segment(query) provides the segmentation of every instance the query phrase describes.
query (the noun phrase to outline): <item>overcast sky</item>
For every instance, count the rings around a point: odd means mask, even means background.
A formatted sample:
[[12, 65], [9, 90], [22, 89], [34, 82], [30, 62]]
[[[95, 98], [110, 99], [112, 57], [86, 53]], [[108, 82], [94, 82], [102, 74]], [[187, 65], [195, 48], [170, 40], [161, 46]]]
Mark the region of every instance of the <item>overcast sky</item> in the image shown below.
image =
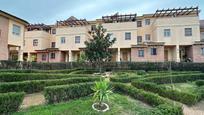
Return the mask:
[[31, 23], [38, 23], [53, 24], [58, 20], [64, 20], [71, 16], [74, 16], [78, 18], [78, 19], [82, 18], [86, 18], [88, 20], [93, 20], [97, 18], [101, 18], [104, 15], [109, 15], [113, 14], [117, 12], [125, 14], [132, 13], [136, 13], [139, 15], [151, 13], [153, 13], [158, 9], [169, 8], [188, 7], [195, 6], [199, 6], [199, 7], [201, 11], [200, 15], [200, 19], [204, 19], [204, 0], [0, 0], [0, 10], [2, 10], [12, 14], [26, 20]]

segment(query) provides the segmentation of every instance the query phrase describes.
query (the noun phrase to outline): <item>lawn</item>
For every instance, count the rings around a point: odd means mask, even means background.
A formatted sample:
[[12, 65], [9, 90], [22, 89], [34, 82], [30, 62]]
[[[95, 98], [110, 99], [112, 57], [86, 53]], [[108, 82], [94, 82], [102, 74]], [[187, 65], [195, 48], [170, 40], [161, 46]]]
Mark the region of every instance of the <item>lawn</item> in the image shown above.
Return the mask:
[[110, 97], [109, 103], [110, 107], [110, 110], [105, 113], [99, 113], [93, 110], [91, 106], [93, 104], [93, 100], [92, 97], [84, 97], [76, 100], [72, 100], [66, 103], [62, 103], [53, 105], [47, 105], [35, 106], [25, 110], [21, 110], [17, 113], [14, 113], [14, 115], [96, 115], [100, 114], [111, 115], [116, 115], [114, 114], [121, 115], [133, 115], [138, 114], [144, 112], [150, 111], [151, 109], [151, 107], [145, 104], [140, 101], [130, 98], [130, 97], [118, 94], [112, 94]]
[[163, 86], [166, 86], [168, 88], [175, 88], [173, 89], [183, 92], [190, 93], [194, 94], [192, 93], [197, 93], [197, 90], [198, 88], [194, 82], [188, 82], [186, 83], [181, 83], [167, 84], [163, 84]]

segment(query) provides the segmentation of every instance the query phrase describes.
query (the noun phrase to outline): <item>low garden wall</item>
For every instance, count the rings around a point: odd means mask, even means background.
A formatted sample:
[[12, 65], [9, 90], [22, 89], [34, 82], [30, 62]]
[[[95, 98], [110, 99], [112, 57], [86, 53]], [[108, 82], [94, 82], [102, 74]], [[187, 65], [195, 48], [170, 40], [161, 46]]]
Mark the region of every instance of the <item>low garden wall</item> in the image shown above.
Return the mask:
[[[102, 67], [104, 71], [105, 70], [136, 70], [155, 71], [155, 70], [158, 71], [167, 70], [171, 67], [172, 70], [183, 71], [183, 70], [188, 71], [204, 71], [204, 63], [200, 63], [184, 62], [176, 63], [178, 62], [106, 62], [108, 63], [103, 63]], [[76, 62], [62, 63], [43, 63], [29, 62], [25, 62], [7, 61], [0, 61], [0, 69], [34, 69], [47, 70], [66, 69], [80, 68], [83, 69], [96, 69], [97, 66], [90, 63], [80, 63]]]

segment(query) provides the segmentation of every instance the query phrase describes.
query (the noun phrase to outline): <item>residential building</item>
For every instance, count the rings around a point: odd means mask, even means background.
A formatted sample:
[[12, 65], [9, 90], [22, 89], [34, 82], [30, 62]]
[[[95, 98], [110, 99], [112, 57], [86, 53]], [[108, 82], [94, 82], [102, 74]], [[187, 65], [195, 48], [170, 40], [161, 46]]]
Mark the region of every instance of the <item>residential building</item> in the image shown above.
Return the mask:
[[137, 14], [128, 14], [124, 15], [116, 13], [116, 14], [109, 16], [102, 16], [102, 18], [91, 21], [87, 21], [86, 19], [78, 19], [72, 16], [66, 20], [62, 21], [57, 21], [54, 25], [36, 24], [31, 24], [27, 26], [27, 30], [25, 33], [25, 45], [23, 50], [24, 54], [23, 56], [25, 60], [29, 61], [46, 62], [68, 62], [77, 61], [79, 58], [81, 53], [85, 47], [84, 42], [92, 39], [91, 34], [94, 29], [100, 24], [107, 29], [107, 34], [111, 34], [111, 38], [116, 38], [116, 42], [110, 48], [113, 52], [111, 61], [124, 62], [124, 61], [141, 62], [153, 62], [174, 61], [179, 62], [183, 61], [204, 62], [204, 25], [203, 21], [199, 20], [199, 11], [198, 7], [191, 7], [189, 8], [179, 8], [158, 10], [152, 14], [145, 14], [141, 16], [137, 16]]
[[21, 61], [23, 60], [23, 56], [24, 40], [25, 37], [24, 36], [26, 28], [26, 25], [28, 25], [28, 22], [15, 16], [0, 10], [0, 60], [17, 60]]

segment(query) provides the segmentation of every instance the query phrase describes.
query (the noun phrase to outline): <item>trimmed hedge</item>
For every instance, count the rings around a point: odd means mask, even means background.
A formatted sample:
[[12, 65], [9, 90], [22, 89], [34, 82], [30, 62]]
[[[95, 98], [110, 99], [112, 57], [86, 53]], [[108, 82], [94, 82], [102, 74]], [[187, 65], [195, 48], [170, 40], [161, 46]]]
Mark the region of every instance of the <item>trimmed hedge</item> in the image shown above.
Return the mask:
[[[93, 75], [83, 74], [55, 74], [39, 73], [0, 73], [0, 82], [12, 82], [19, 81], [34, 80], [38, 80], [53, 79], [71, 78], [74, 77], [90, 77]], [[100, 76], [95, 76], [98, 77]]]
[[0, 69], [0, 72], [7, 72], [12, 73], [10, 72], [15, 73], [62, 73], [67, 74], [72, 72], [75, 71], [80, 70], [78, 69], [69, 69], [55, 70], [43, 70], [29, 69], [22, 70], [14, 69]]
[[93, 69], [88, 69], [90, 70], [79, 70], [71, 72], [70, 74], [88, 74], [99, 73], [101, 71]]
[[137, 88], [146, 90], [147, 91], [153, 92], [159, 94], [161, 96], [166, 97], [173, 100], [181, 102], [188, 105], [192, 105], [196, 103], [201, 99], [200, 95], [192, 94], [184, 92], [182, 92], [175, 90], [170, 89], [163, 86], [160, 86], [154, 83], [151, 83], [139, 81], [133, 81], [131, 84]]
[[1, 114], [9, 115], [13, 112], [17, 111], [19, 108], [23, 100], [25, 93], [23, 92], [17, 92], [19, 93], [13, 92], [9, 92], [11, 93], [0, 93], [0, 114], [3, 115]]
[[110, 77], [110, 81], [115, 82], [128, 83], [135, 79], [138, 79], [140, 77], [136, 76], [127, 76], [125, 77]]
[[17, 82], [13, 82], [1, 83], [0, 86], [0, 92], [2, 93], [9, 92], [13, 92], [13, 91], [18, 92], [25, 91], [23, 92], [29, 93], [38, 92], [43, 90], [44, 88], [44, 87], [48, 86], [59, 85], [69, 84], [85, 82], [99, 81], [100, 79], [100, 77], [83, 77], [77, 78], [77, 77], [75, 78], [61, 79], [45, 80], [37, 80], [29, 81]]
[[69, 101], [71, 99], [77, 98], [89, 95], [89, 94], [93, 93], [93, 90], [90, 88], [95, 84], [91, 82], [88, 83], [73, 84], [69, 85], [54, 86], [46, 87], [44, 90], [44, 95], [47, 102], [48, 103], [50, 104], [57, 103], [65, 101]]
[[171, 83], [171, 81], [174, 83], [180, 83], [190, 81], [195, 81], [200, 79], [204, 79], [204, 73], [198, 73], [196, 74], [182, 74], [174, 75], [164, 76], [154, 77], [150, 77], [142, 79], [142, 81], [149, 82], [153, 82], [159, 84], [164, 84]]
[[204, 80], [198, 80], [194, 83], [198, 86], [199, 86], [199, 87], [204, 85]]
[[170, 100], [157, 95], [158, 94], [150, 93], [152, 92], [147, 92], [141, 89], [138, 89], [132, 86], [128, 86], [124, 84], [120, 83], [112, 83], [113, 86], [116, 92], [120, 92], [124, 94], [126, 94], [134, 98], [142, 101], [147, 103], [152, 106], [156, 106], [156, 108], [151, 111], [148, 115], [166, 115], [165, 113], [169, 112], [168, 113], [168, 115], [183, 115], [183, 111], [181, 105], [175, 102], [176, 105], [174, 105], [174, 102]]

